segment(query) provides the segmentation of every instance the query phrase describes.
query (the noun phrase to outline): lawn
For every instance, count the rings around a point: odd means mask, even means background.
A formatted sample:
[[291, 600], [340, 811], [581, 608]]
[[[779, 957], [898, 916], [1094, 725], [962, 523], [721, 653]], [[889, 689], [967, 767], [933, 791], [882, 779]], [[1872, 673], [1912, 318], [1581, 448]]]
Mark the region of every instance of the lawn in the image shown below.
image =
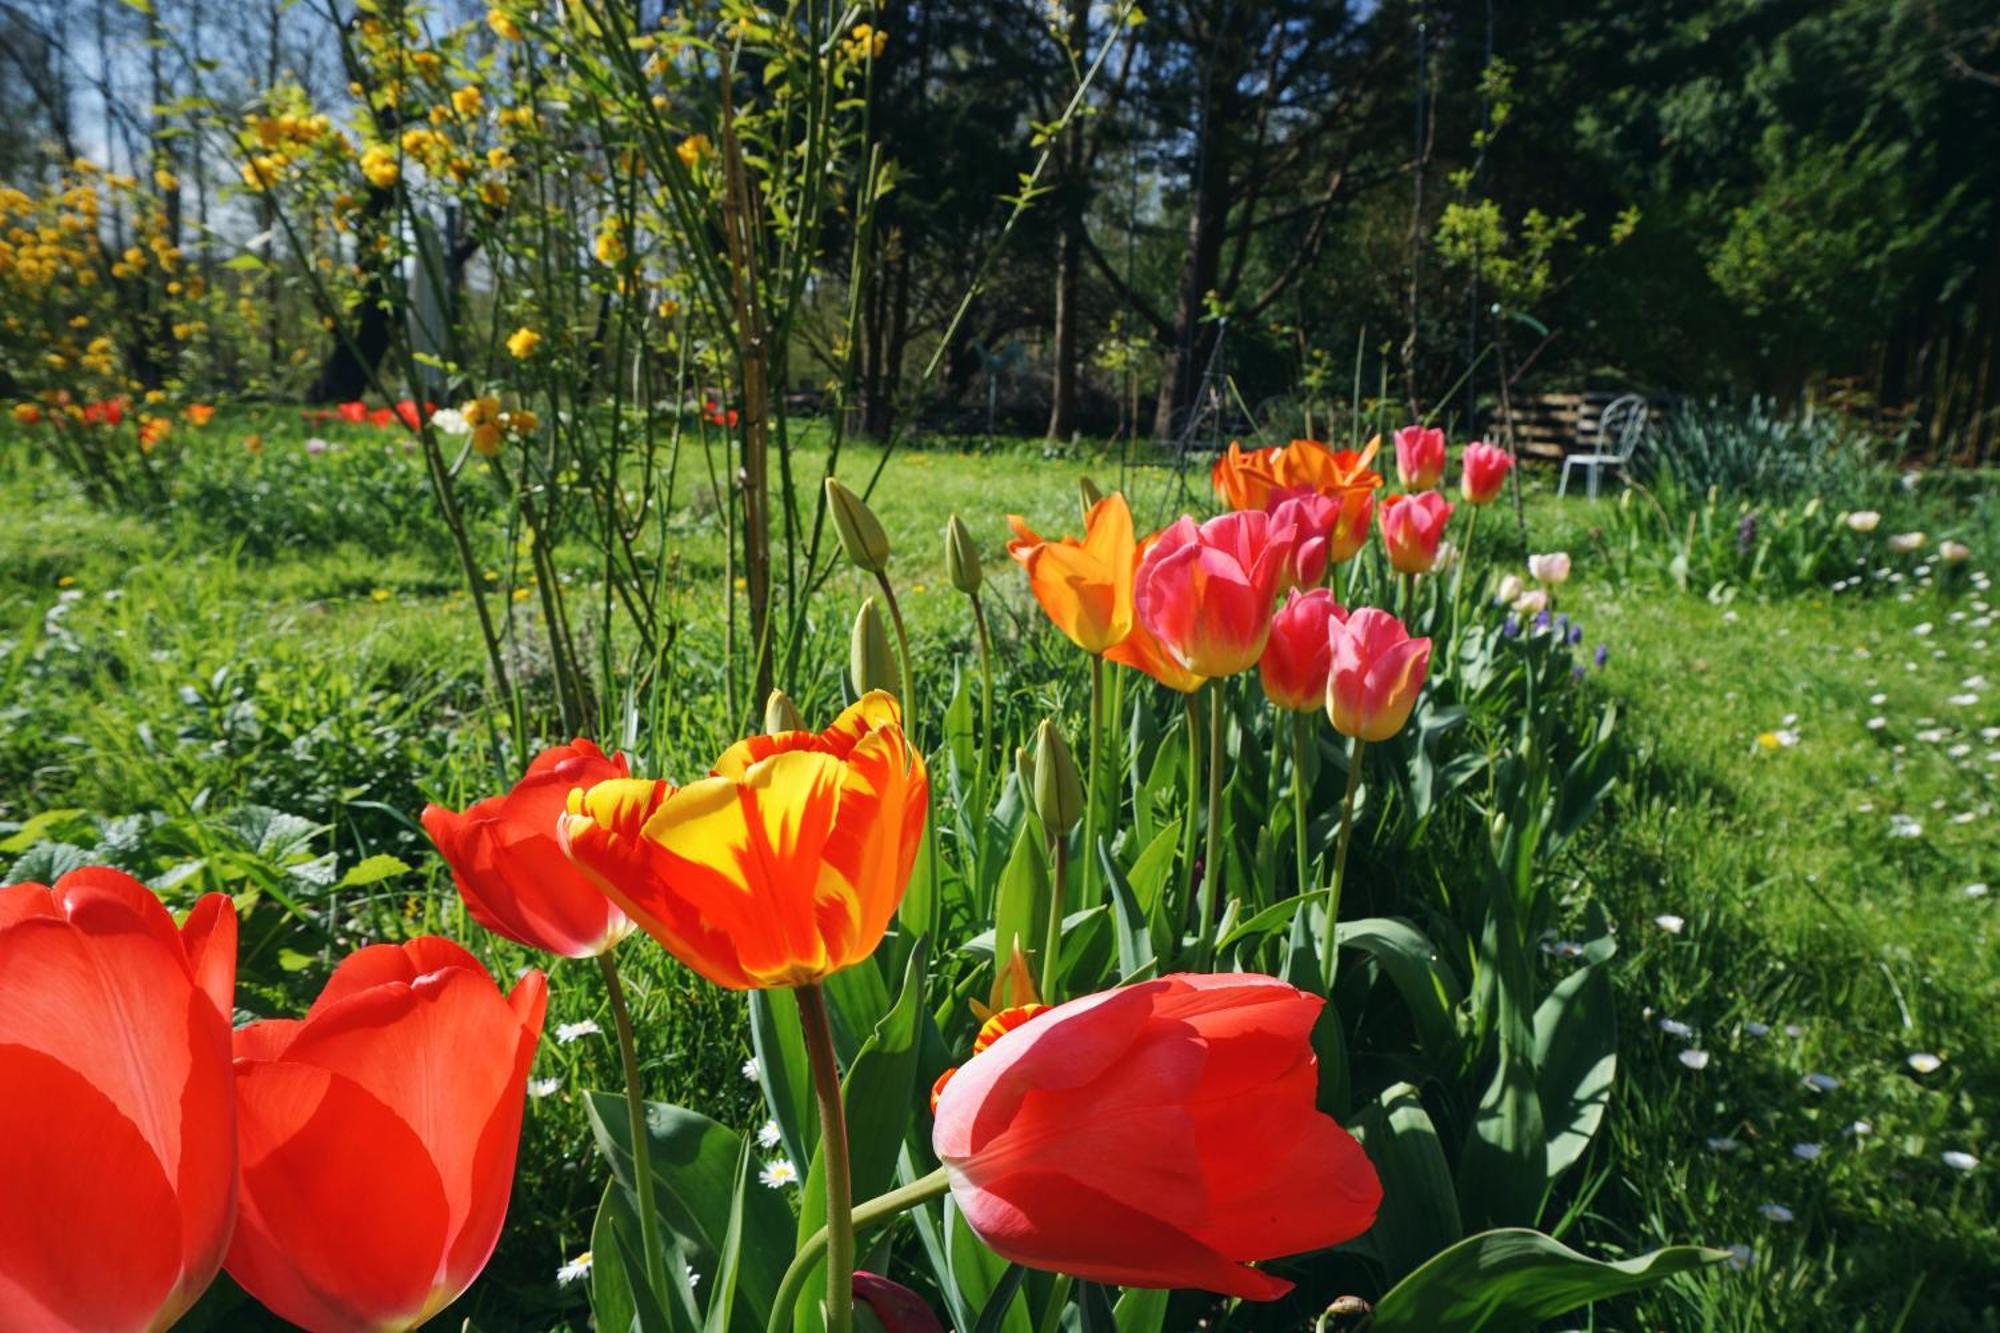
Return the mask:
[[[1616, 705], [1624, 778], [1558, 862], [1565, 925], [1601, 909], [1615, 932], [1620, 1077], [1604, 1133], [1544, 1224], [1577, 1247], [1627, 1253], [1670, 1242], [1734, 1248], [1733, 1262], [1597, 1309], [1595, 1327], [1989, 1329], [1999, 1301], [2000, 1198], [1991, 1184], [2000, 1089], [2000, 959], [1988, 882], [2000, 882], [2000, 636], [1979, 551], [1947, 590], [1915, 579], [1876, 590], [1694, 593], [1598, 554], [1614, 501], [1557, 500], [1539, 474], [1529, 479], [1528, 548], [1571, 550], [1577, 570], [1557, 601], [1608, 654], [1585, 688]], [[482, 654], [415, 468], [361, 436], [313, 459], [281, 424], [218, 422], [189, 498], [157, 518], [95, 510], [11, 441], [0, 442], [0, 716], [0, 848], [15, 879], [52, 877], [75, 847], [169, 885], [189, 876], [287, 906], [249, 916], [238, 1005], [260, 1015], [309, 1000], [330, 959], [359, 943], [430, 928], [461, 938], [504, 977], [529, 964], [529, 953], [473, 928], [412, 817], [427, 799], [457, 805], [492, 787], [497, 742], [481, 715]], [[1116, 483], [1118, 458], [1026, 444], [964, 450], [942, 445], [896, 453], [873, 490], [926, 681], [972, 671], [972, 631], [945, 569], [941, 525], [960, 512], [980, 543], [1010, 713], [1078, 706], [1076, 676], [1048, 666], [1047, 630], [1002, 547], [1010, 507], [1045, 532], [1074, 531], [1078, 475]], [[556, 1268], [585, 1247], [601, 1187], [578, 1090], [619, 1084], [602, 986], [585, 964], [557, 964], [510, 1223], [491, 1268], [458, 1309], [484, 1329], [585, 1327], [584, 1290], [556, 1285]], [[749, 1131], [762, 1119], [742, 1004], [648, 949], [627, 960], [652, 1094]], [[674, 600], [690, 672], [715, 648], [726, 569], [720, 517], [697, 487], [676, 532]], [[816, 675], [793, 684], [803, 703], [836, 697], [848, 623], [869, 584], [844, 566], [813, 594]], [[691, 694], [684, 753], [651, 756], [673, 772], [740, 724], [716, 712]], [[1126, 478], [1143, 531], [1180, 493], [1170, 471], [1141, 466]], [[213, 1298], [202, 1310], [220, 1327], [242, 1327], [256, 1308]], [[1481, 539], [1512, 554], [1519, 540], [1499, 510]], [[877, 457], [851, 446], [841, 475], [867, 478]], [[1543, 968], [1565, 967], [1561, 932], [1540, 942]], [[227, 443], [256, 425], [270, 440], [256, 456]], [[588, 578], [581, 555], [564, 552], [565, 575]]]

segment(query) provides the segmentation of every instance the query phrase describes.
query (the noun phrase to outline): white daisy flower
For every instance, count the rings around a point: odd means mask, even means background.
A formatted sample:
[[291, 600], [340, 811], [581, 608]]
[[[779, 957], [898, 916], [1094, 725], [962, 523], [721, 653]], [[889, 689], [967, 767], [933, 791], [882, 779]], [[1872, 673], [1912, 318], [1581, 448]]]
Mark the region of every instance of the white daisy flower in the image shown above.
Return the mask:
[[1766, 1220], [1777, 1223], [1791, 1223], [1794, 1219], [1794, 1213], [1786, 1206], [1776, 1203], [1766, 1203], [1759, 1206], [1758, 1211]]
[[1822, 1144], [1815, 1142], [1803, 1142], [1793, 1145], [1792, 1154], [1799, 1159], [1807, 1161], [1816, 1161], [1822, 1153]]
[[1803, 1081], [1808, 1088], [1819, 1093], [1825, 1093], [1838, 1089], [1840, 1083], [1838, 1079], [1828, 1074], [1815, 1072], [1807, 1075]]
[[759, 1059], [754, 1056], [743, 1062], [740, 1073], [744, 1079], [751, 1082], [758, 1082], [761, 1078], [761, 1065]]
[[446, 407], [434, 412], [430, 419], [434, 428], [443, 434], [457, 436], [468, 433], [470, 426], [463, 412], [455, 408]]
[[1662, 1017], [1657, 1024], [1661, 1031], [1672, 1037], [1685, 1039], [1693, 1035], [1693, 1028], [1684, 1022], [1675, 1019]]
[[1769, 1026], [1761, 1022], [1752, 1021], [1746, 1024], [1744, 1030], [1747, 1035], [1753, 1038], [1762, 1038], [1767, 1036], [1771, 1030]]
[[800, 1178], [800, 1174], [795, 1164], [786, 1158], [779, 1158], [768, 1161], [759, 1172], [759, 1182], [770, 1188], [779, 1189], [798, 1184]]
[[1964, 886], [1962, 891], [1963, 895], [1969, 898], [1981, 898], [1987, 896], [1989, 890], [1987, 885], [1982, 881]]
[[1851, 1137], [1865, 1137], [1873, 1133], [1873, 1127], [1870, 1121], [1863, 1119], [1856, 1119], [1847, 1126], [1844, 1132]]
[[1870, 696], [1868, 702], [1872, 705], [1879, 706], [1887, 702], [1888, 696], [1883, 692], [1877, 692]]
[[1970, 1172], [1978, 1167], [1979, 1159], [1971, 1154], [1956, 1150], [1949, 1150], [1941, 1153], [1941, 1159], [1946, 1165], [1962, 1172]]
[[1711, 1151], [1719, 1153], [1733, 1152], [1741, 1146], [1740, 1142], [1735, 1138], [1727, 1136], [1711, 1136], [1705, 1139], [1706, 1147]]
[[1681, 934], [1685, 925], [1684, 917], [1674, 914], [1669, 913], [1658, 915], [1653, 918], [1653, 922], [1657, 927], [1670, 934], [1675, 935]]
[[552, 1095], [560, 1089], [560, 1081], [554, 1077], [533, 1079], [528, 1083], [528, 1093], [531, 1098], [540, 1099]]
[[1905, 814], [1894, 814], [1889, 819], [1888, 836], [1895, 838], [1910, 839], [1921, 837], [1923, 831], [1921, 822]]
[[1739, 1271], [1746, 1269], [1754, 1262], [1755, 1252], [1750, 1246], [1739, 1243], [1728, 1246], [1729, 1259], [1726, 1261], [1732, 1270]]
[[1879, 731], [1887, 726], [1887, 718], [1878, 715], [1867, 719], [1864, 725], [1870, 731]]
[[756, 1131], [756, 1140], [761, 1147], [768, 1149], [776, 1147], [782, 1136], [781, 1129], [778, 1123], [773, 1119], [765, 1121]]
[[556, 1274], [556, 1280], [559, 1286], [568, 1286], [585, 1279], [591, 1274], [593, 1261], [591, 1252], [586, 1251], [559, 1267]]
[[1909, 1055], [1906, 1060], [1907, 1067], [1919, 1074], [1929, 1074], [1935, 1072], [1944, 1063], [1940, 1056], [1927, 1052], [1917, 1052]]
[[556, 1040], [561, 1044], [570, 1044], [584, 1037], [601, 1034], [601, 1029], [595, 1021], [587, 1019], [575, 1022], [562, 1024], [556, 1029]]
[[1700, 1071], [1706, 1068], [1711, 1060], [1708, 1052], [1702, 1050], [1689, 1048], [1678, 1052], [1678, 1059], [1685, 1067], [1692, 1071]]

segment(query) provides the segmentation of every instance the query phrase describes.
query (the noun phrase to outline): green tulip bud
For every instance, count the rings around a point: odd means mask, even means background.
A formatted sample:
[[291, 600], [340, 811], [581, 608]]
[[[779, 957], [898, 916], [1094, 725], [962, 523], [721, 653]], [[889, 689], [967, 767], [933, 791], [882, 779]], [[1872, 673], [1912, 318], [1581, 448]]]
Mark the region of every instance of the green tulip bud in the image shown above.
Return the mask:
[[1035, 786], [1035, 767], [1033, 751], [1028, 747], [1019, 745], [1015, 750], [1016, 774], [1023, 798], [1032, 803]]
[[976, 594], [981, 586], [983, 571], [977, 546], [968, 528], [959, 516], [955, 513], [950, 516], [945, 531], [945, 553], [948, 576], [953, 586], [968, 596]]
[[835, 478], [828, 477], [825, 482], [825, 494], [837, 532], [852, 563], [864, 571], [879, 574], [885, 572], [890, 553], [888, 540], [879, 522], [864, 501]]
[[1034, 763], [1033, 792], [1037, 813], [1046, 829], [1054, 836], [1065, 836], [1079, 821], [1083, 812], [1084, 795], [1077, 768], [1060, 731], [1052, 721], [1045, 719], [1038, 728]]
[[857, 697], [874, 690], [898, 692], [898, 676], [885, 625], [873, 596], [864, 599], [853, 625], [850, 647], [850, 682]]
[[1104, 494], [1093, 480], [1087, 474], [1079, 477], [1078, 485], [1082, 514], [1086, 521], [1093, 508], [1104, 498]]
[[767, 734], [775, 734], [780, 732], [804, 730], [804, 722], [796, 706], [781, 689], [773, 689], [766, 702], [764, 716], [764, 726]]

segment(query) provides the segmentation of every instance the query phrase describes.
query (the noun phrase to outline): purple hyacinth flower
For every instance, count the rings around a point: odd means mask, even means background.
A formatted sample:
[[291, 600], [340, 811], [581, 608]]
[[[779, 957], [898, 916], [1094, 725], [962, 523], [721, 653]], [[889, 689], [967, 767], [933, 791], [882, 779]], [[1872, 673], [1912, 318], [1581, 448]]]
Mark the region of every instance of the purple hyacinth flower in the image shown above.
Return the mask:
[[1503, 636], [1509, 638], [1518, 638], [1522, 631], [1522, 625], [1518, 615], [1510, 612], [1506, 618], [1502, 628]]
[[1601, 644], [1596, 647], [1593, 657], [1595, 665], [1600, 669], [1604, 668], [1608, 660], [1608, 645]]
[[1534, 628], [1539, 631], [1548, 629], [1551, 623], [1551, 614], [1545, 609], [1537, 614], [1533, 622]]

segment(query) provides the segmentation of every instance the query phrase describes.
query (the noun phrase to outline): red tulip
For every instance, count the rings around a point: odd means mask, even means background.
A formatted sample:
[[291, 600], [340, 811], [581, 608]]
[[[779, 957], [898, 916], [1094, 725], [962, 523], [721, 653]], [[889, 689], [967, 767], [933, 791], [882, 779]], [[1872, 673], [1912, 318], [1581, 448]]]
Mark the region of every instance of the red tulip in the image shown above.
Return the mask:
[[583, 739], [541, 752], [509, 794], [486, 799], [459, 813], [431, 804], [422, 813], [423, 826], [452, 868], [455, 883], [473, 918], [485, 928], [520, 943], [563, 957], [591, 957], [612, 948], [634, 928], [631, 920], [563, 855], [556, 833], [571, 790], [630, 776], [623, 756], [607, 758], [593, 742]]
[[1503, 449], [1485, 442], [1473, 442], [1464, 446], [1462, 453], [1461, 495], [1467, 503], [1477, 506], [1488, 504], [1499, 497], [1507, 476], [1514, 464], [1513, 456]]
[[866, 1306], [884, 1333], [946, 1333], [935, 1312], [915, 1292], [900, 1284], [868, 1272], [857, 1270], [853, 1275], [853, 1297], [857, 1306]]
[[1411, 639], [1399, 619], [1376, 608], [1359, 608], [1328, 628], [1332, 661], [1325, 699], [1330, 718], [1337, 732], [1369, 742], [1387, 740], [1405, 725], [1427, 673], [1432, 644], [1429, 638]]
[[[1275, 525], [1293, 527], [1296, 535], [1280, 581], [1281, 590], [1317, 587], [1324, 578], [1328, 566], [1332, 539], [1343, 513], [1343, 498], [1302, 490], [1276, 501], [1269, 512]], [[1371, 498], [1368, 492], [1359, 492], [1365, 499]]]
[[342, 421], [352, 424], [361, 424], [369, 418], [369, 410], [365, 403], [359, 400], [343, 402], [337, 408], [338, 416]]
[[235, 973], [236, 918], [228, 897], [216, 893], [200, 900], [179, 930], [156, 896], [121, 871], [89, 867], [62, 876], [54, 888], [26, 883], [0, 888], [0, 1328], [15, 1331], [164, 1328], [194, 1303], [221, 1265], [236, 1212], [237, 1150], [228, 1059]]
[[497, 1242], [511, 1188], [527, 1078], [546, 1007], [546, 979], [530, 970], [505, 998], [473, 955], [447, 939], [426, 937], [360, 949], [341, 963], [304, 1019], [255, 1022], [236, 1033], [236, 1099], [242, 1162], [239, 1224], [225, 1264], [234, 1279], [273, 1312], [316, 1333], [413, 1328], [444, 1308], [476, 1278]]
[[1379, 511], [1382, 537], [1391, 567], [1402, 573], [1418, 574], [1430, 571], [1436, 563], [1439, 545], [1453, 506], [1435, 491], [1392, 497], [1383, 502]]
[[1252, 1299], [1275, 1299], [1292, 1285], [1246, 1263], [1336, 1245], [1368, 1229], [1380, 1201], [1380, 1183], [1357, 1142], [1314, 1106], [1318, 1072], [1308, 1037], [1324, 1001], [1267, 976], [1179, 974], [1068, 1002], [1015, 1027], [965, 1064], [940, 1093], [932, 1141], [964, 1218], [990, 1249], [1014, 1262], [1101, 1282], [1144, 1287], [1196, 1287]]
[[386, 428], [396, 424], [397, 418], [394, 409], [387, 407], [371, 410], [367, 416], [369, 424], [376, 428]]
[[1269, 631], [1272, 603], [1295, 549], [1298, 531], [1294, 522], [1254, 511], [1235, 511], [1199, 524], [1185, 516], [1163, 532], [1140, 561], [1133, 588], [1138, 617], [1176, 660], [1196, 674], [1213, 678], [1248, 669], [1259, 659]]
[[1296, 712], [1312, 712], [1324, 707], [1332, 660], [1329, 626], [1344, 621], [1347, 615], [1327, 588], [1316, 588], [1308, 592], [1293, 591], [1287, 602], [1273, 618], [1271, 634], [1258, 667], [1265, 693], [1277, 707]]
[[1395, 432], [1394, 443], [1399, 477], [1406, 489], [1421, 490], [1436, 487], [1443, 476], [1447, 460], [1444, 430], [1413, 425]]

